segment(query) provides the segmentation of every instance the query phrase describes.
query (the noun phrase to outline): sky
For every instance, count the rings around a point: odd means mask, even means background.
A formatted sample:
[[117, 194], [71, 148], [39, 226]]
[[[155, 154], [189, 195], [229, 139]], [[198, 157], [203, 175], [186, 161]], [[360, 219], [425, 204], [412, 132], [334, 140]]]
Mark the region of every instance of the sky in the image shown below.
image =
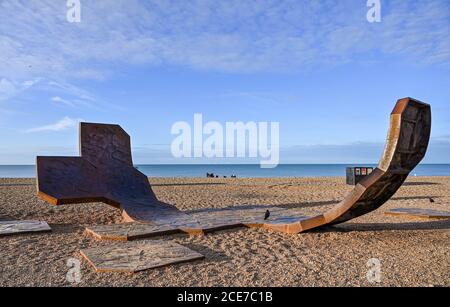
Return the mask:
[[409, 96], [431, 104], [433, 111], [433, 132], [426, 163], [450, 163], [450, 2], [446, 0], [381, 0], [381, 22], [369, 23], [367, 0], [294, 0], [81, 0], [81, 22], [67, 21], [67, 0], [0, 0], [0, 164], [33, 164], [37, 155], [66, 156], [78, 155], [78, 125], [80, 121], [120, 124], [131, 136], [135, 164], [196, 163], [253, 163], [253, 159], [177, 159], [172, 156], [170, 146], [174, 138], [170, 128], [178, 121], [193, 122], [194, 113], [202, 113], [204, 121], [229, 122], [280, 122], [280, 163], [376, 163], [382, 153], [389, 123], [389, 114], [398, 99]]

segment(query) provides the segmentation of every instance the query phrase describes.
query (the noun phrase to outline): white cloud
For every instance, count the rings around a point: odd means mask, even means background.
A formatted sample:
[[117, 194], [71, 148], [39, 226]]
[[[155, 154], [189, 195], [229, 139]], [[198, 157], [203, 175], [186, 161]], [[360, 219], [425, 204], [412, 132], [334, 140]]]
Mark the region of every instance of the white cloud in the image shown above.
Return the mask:
[[51, 101], [58, 105], [62, 105], [70, 107], [83, 107], [96, 108], [98, 107], [94, 106], [90, 98], [82, 95], [83, 96], [76, 96], [72, 99], [69, 99], [63, 98], [59, 96], [55, 96], [51, 98]]
[[67, 116], [53, 124], [46, 125], [26, 130], [25, 132], [28, 133], [43, 132], [47, 132], [51, 131], [56, 132], [66, 130], [77, 126], [79, 122], [84, 121], [80, 119], [73, 119]]
[[17, 91], [16, 86], [10, 81], [4, 78], [0, 79], [0, 101], [3, 100], [5, 100], [14, 95]]
[[17, 96], [21, 93], [27, 90], [40, 81], [39, 79], [33, 80], [29, 80], [21, 82], [15, 82], [11, 80], [9, 80], [5, 78], [1, 78], [0, 81], [0, 101], [5, 101]]
[[121, 65], [176, 65], [196, 69], [240, 73], [264, 71], [299, 71], [320, 66], [337, 65], [350, 62], [371, 61], [371, 55], [375, 53], [415, 63], [450, 66], [450, 2], [446, 0], [397, 1], [383, 1], [382, 23], [369, 24], [366, 19], [367, 8], [365, 0], [324, 1], [294, 0], [229, 0], [225, 1], [207, 0], [178, 1], [156, 0], [143, 1], [135, 0], [111, 0], [83, 1], [81, 24], [72, 24], [65, 21], [66, 11], [65, 0], [44, 0], [31, 2], [23, 0], [5, 0], [0, 3], [1, 34], [0, 39], [0, 70], [11, 77], [44, 75], [49, 77], [102, 79], [120, 70]]
[[74, 103], [66, 99], [64, 99], [58, 96], [54, 96], [56, 97], [52, 97], [51, 100], [56, 103], [62, 104], [67, 106], [74, 107], [75, 105]]
[[5, 78], [0, 78], [0, 102], [10, 101], [19, 97], [22, 99], [26, 99], [35, 101], [35, 96], [27, 96], [22, 95], [29, 90], [43, 91], [52, 95], [51, 101], [57, 104], [73, 107], [85, 107], [99, 110], [113, 108], [116, 106], [99, 101], [92, 93], [70, 83], [66, 81], [59, 80], [57, 81], [45, 78], [36, 78], [32, 80], [19, 81], [15, 81]]
[[73, 96], [80, 100], [83, 100], [91, 102], [95, 102], [96, 98], [89, 92], [79, 87], [64, 81], [60, 81], [50, 80], [47, 84], [49, 88], [59, 91], [63, 92], [64, 94]]

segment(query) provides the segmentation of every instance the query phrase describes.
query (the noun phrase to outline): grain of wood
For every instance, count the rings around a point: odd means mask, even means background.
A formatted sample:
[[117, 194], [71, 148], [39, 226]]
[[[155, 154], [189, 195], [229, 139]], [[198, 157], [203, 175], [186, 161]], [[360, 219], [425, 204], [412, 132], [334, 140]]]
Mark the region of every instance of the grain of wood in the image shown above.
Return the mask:
[[42, 221], [0, 221], [0, 236], [4, 236], [20, 234], [35, 233], [45, 232], [49, 232], [52, 230], [47, 223]]
[[141, 242], [123, 243], [119, 245], [114, 245], [81, 250], [81, 254], [94, 268], [98, 272], [124, 272], [135, 273], [141, 271], [165, 266], [185, 262], [199, 260], [204, 258], [204, 256], [188, 248], [173, 242], [157, 241], [139, 241]]

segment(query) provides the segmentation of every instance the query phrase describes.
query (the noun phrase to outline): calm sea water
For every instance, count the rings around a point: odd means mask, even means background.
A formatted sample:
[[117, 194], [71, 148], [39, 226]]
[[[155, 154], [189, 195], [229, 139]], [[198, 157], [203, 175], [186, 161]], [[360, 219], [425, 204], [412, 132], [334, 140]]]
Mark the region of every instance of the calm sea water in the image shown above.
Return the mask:
[[[345, 168], [348, 166], [371, 166], [376, 167], [376, 164], [356, 165], [330, 164], [322, 164], [318, 165], [308, 164], [280, 165], [276, 168], [272, 169], [262, 169], [257, 165], [228, 164], [230, 165], [136, 165], [138, 169], [149, 177], [205, 177], [207, 172], [221, 176], [228, 176], [235, 175], [241, 178], [258, 177], [328, 177], [345, 176]], [[21, 165], [19, 166], [0, 166], [0, 178], [28, 178], [35, 177], [35, 166], [29, 166]], [[412, 175], [423, 176], [450, 176], [450, 164], [420, 164], [412, 173]]]

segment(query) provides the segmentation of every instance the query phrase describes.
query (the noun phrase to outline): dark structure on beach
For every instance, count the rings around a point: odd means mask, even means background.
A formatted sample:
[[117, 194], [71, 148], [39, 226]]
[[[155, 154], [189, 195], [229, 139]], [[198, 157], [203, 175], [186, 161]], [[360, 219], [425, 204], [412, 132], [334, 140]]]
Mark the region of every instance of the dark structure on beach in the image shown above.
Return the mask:
[[147, 176], [135, 169], [132, 162], [130, 137], [119, 125], [80, 123], [80, 157], [37, 157], [37, 191], [40, 198], [54, 205], [99, 202], [103, 202], [121, 210], [125, 222], [138, 222], [147, 227], [151, 222], [151, 229], [146, 231], [152, 234], [180, 232], [194, 234], [209, 232], [220, 229], [246, 226], [263, 228], [286, 233], [298, 233], [322, 226], [342, 223], [376, 210], [391, 198], [403, 184], [409, 174], [422, 160], [426, 154], [430, 138], [432, 121], [430, 105], [411, 98], [399, 99], [391, 114], [390, 125], [385, 150], [378, 166], [368, 176], [366, 171], [366, 175], [341, 202], [322, 214], [307, 216], [290, 216], [284, 211], [278, 211], [278, 218], [273, 209], [270, 221], [262, 220], [263, 214], [246, 216], [235, 209], [217, 212], [209, 211], [200, 216], [181, 211], [175, 206], [158, 200], [151, 187]]
[[374, 168], [372, 167], [347, 167], [346, 170], [346, 184], [355, 186], [356, 185], [363, 179], [368, 176], [373, 172]]

